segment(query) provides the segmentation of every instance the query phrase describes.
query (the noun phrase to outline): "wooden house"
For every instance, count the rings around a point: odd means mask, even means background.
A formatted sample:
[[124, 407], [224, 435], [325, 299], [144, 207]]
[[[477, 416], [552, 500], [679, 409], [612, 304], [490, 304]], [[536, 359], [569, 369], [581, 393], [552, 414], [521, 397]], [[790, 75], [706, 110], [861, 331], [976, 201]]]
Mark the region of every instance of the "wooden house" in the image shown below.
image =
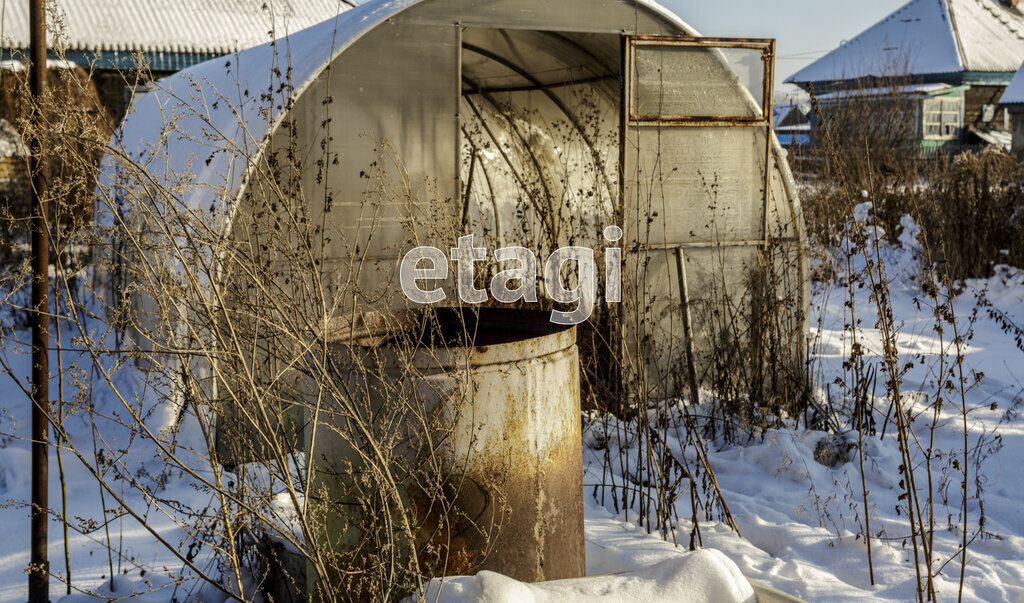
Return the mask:
[[1024, 65], [1015, 75], [1000, 97], [999, 102], [1000, 108], [1009, 115], [1012, 140], [1012, 151], [1019, 155], [1024, 153]]
[[1003, 141], [1010, 128], [1009, 115], [999, 105], [999, 98], [1024, 59], [1024, 13], [1016, 0], [912, 0], [895, 12], [787, 79], [813, 94], [826, 105], [864, 96], [890, 100], [896, 95], [907, 95], [911, 109], [904, 118], [917, 125], [913, 134], [914, 142], [927, 152], [945, 147]]

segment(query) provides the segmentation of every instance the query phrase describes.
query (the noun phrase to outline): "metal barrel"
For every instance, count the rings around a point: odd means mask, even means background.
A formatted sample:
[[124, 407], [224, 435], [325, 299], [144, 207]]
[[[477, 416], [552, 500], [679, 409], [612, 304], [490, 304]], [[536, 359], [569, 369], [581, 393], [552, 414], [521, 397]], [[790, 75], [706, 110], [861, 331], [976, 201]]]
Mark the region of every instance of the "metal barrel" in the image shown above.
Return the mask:
[[[382, 538], [366, 518], [374, 516], [389, 523], [391, 554], [406, 546], [405, 562], [427, 576], [470, 574], [486, 569], [529, 582], [583, 576], [585, 572], [583, 522], [579, 359], [574, 328], [552, 324], [546, 312], [515, 309], [431, 310], [429, 321], [403, 319], [384, 328], [370, 323], [348, 328], [332, 345], [332, 381], [338, 390], [322, 404], [317, 421], [310, 421], [307, 437], [313, 493], [320, 492], [324, 532], [344, 560], [345, 551], [368, 552], [367, 541]], [[385, 490], [368, 497], [366, 473], [386, 473]], [[402, 500], [400, 517], [366, 508], [379, 494], [381, 507]], [[401, 541], [403, 521], [412, 537]]]

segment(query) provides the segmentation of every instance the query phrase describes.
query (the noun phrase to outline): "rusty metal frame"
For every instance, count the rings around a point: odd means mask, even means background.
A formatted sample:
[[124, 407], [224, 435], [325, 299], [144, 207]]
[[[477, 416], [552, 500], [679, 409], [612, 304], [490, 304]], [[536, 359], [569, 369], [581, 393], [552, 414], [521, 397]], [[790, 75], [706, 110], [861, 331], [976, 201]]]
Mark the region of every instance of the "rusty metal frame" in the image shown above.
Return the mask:
[[[696, 401], [699, 390], [695, 370], [692, 342], [692, 319], [685, 265], [685, 258], [687, 249], [743, 247], [752, 247], [767, 251], [770, 242], [769, 221], [769, 209], [771, 197], [771, 178], [775, 43], [774, 39], [665, 36], [649, 35], [624, 35], [622, 58], [622, 82], [620, 148], [620, 198], [624, 199], [625, 143], [628, 129], [672, 127], [764, 127], [765, 133], [762, 203], [762, 238], [733, 241], [698, 241], [687, 243], [638, 245], [643, 251], [664, 250], [674, 254], [679, 290], [680, 306], [683, 316], [687, 357], [687, 374], [691, 396]], [[761, 116], [674, 115], [635, 115], [634, 110], [637, 105], [636, 91], [638, 87], [637, 60], [637, 48], [644, 47], [667, 47], [720, 48], [760, 50], [763, 70], [760, 108]], [[790, 241], [790, 237], [782, 237], [780, 241]]]
[[[743, 247], [760, 246], [764, 245], [764, 239], [747, 239], [745, 240], [703, 241], [697, 241], [682, 243], [657, 243], [635, 244], [638, 250], [652, 251], [656, 250], [695, 249], [712, 248]], [[799, 237], [778, 237], [773, 240], [779, 242], [799, 242]]]
[[[765, 139], [764, 172], [762, 216], [762, 236], [761, 243], [766, 249], [769, 242], [769, 210], [771, 191], [772, 132], [775, 44], [775, 39], [642, 35], [626, 35], [624, 47], [624, 88], [622, 102], [624, 114], [624, 127], [760, 127], [766, 128]], [[761, 51], [762, 67], [762, 83], [761, 116], [703, 116], [691, 115], [669, 116], [638, 116], [633, 113], [636, 103], [635, 92], [638, 87], [636, 67], [637, 47], [675, 47], [749, 49]]]
[[[455, 48], [454, 57], [456, 78], [453, 84], [455, 88], [455, 100], [453, 109], [455, 118], [454, 133], [455, 144], [454, 148], [455, 182], [453, 199], [455, 208], [459, 206], [464, 202], [462, 198], [462, 188], [463, 184], [461, 175], [462, 147], [462, 134], [461, 129], [464, 122], [461, 114], [462, 90], [462, 73], [463, 51], [462, 46], [463, 32], [465, 28], [461, 22], [455, 22], [454, 27], [454, 42]], [[469, 191], [467, 190], [466, 195], [468, 200]]]
[[[775, 39], [637, 35], [626, 36], [626, 72], [628, 95], [625, 99], [629, 126], [689, 126], [693, 127], [734, 126], [764, 126], [771, 127], [775, 47]], [[758, 106], [761, 110], [761, 116], [738, 116], [692, 115], [667, 116], [663, 115], [636, 115], [633, 111], [637, 103], [633, 93], [637, 88], [636, 57], [637, 47], [677, 47], [743, 49], [760, 50], [763, 68], [762, 77], [762, 98]]]

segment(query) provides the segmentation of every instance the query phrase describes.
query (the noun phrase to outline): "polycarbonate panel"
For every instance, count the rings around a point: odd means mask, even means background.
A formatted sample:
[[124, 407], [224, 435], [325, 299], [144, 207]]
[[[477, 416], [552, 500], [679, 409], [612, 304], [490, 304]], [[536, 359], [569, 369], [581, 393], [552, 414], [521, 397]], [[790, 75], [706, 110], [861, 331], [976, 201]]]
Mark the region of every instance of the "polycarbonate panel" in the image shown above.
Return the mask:
[[[623, 274], [624, 314], [624, 347], [627, 358], [634, 359], [644, 367], [644, 371], [632, 371], [628, 378], [651, 399], [661, 399], [687, 390], [685, 367], [687, 352], [677, 268], [674, 249], [660, 249], [643, 252], [626, 254]], [[632, 366], [632, 362], [626, 362], [626, 366]]]
[[421, 3], [391, 18], [393, 22], [445, 23], [452, 24], [458, 22], [471, 26], [485, 26], [558, 31], [598, 31], [611, 33], [634, 32], [649, 34], [693, 35], [693, 31], [686, 31], [677, 17], [667, 17], [667, 11], [659, 13], [655, 7], [633, 2], [581, 0], [492, 0], [468, 2], [464, 0], [435, 0]]
[[[728, 357], [731, 349], [745, 350], [758, 343], [752, 339], [751, 316], [768, 305], [758, 284], [765, 273], [760, 257], [760, 246], [730, 246], [714, 248], [676, 248], [654, 249], [626, 255], [626, 298], [639, 300], [626, 306], [626, 350], [632, 357], [642, 359], [647, 372], [633, 377], [645, 380], [642, 386], [647, 395], [657, 398], [670, 396], [689, 390], [685, 372], [688, 353], [684, 310], [678, 256], [683, 265], [695, 367], [699, 382], [706, 385], [716, 370], [721, 371], [714, 363]], [[799, 333], [799, 326], [787, 308], [800, 308], [799, 304], [774, 306], [782, 311], [772, 318], [793, 326], [787, 333]]]
[[[534, 82], [557, 85], [551, 90], [558, 90], [559, 84], [601, 77], [612, 79], [618, 89], [620, 36], [612, 34], [596, 34], [602, 37], [588, 36], [584, 45], [576, 40], [582, 36], [571, 33], [515, 29], [509, 30], [471, 27], [465, 29], [462, 36], [463, 46], [462, 74], [465, 88], [499, 89], [507, 87], [529, 86]], [[527, 73], [528, 77], [518, 73], [493, 58], [498, 57], [515, 65], [516, 69]]]
[[792, 239], [798, 237], [800, 230], [799, 226], [795, 221], [797, 217], [791, 201], [788, 197], [780, 175], [778, 169], [773, 169], [771, 175], [771, 196], [768, 206], [768, 216], [767, 225], [769, 236], [773, 238], [784, 239]]
[[[536, 250], [543, 258], [555, 248], [566, 245], [603, 246], [600, 233], [611, 223], [618, 192], [619, 105], [618, 58], [611, 62], [607, 57], [621, 52], [621, 36], [614, 34], [580, 34], [469, 27], [463, 31], [463, 93], [461, 114], [463, 206], [468, 230], [493, 247], [519, 245]], [[520, 82], [546, 82], [554, 85], [546, 89], [502, 90], [498, 87], [509, 69], [506, 62], [522, 72]], [[576, 82], [597, 75], [616, 79]]]
[[799, 243], [789, 242], [784, 244], [770, 244], [765, 255], [775, 302], [781, 310], [772, 316], [778, 326], [777, 331], [784, 347], [790, 348], [794, 358], [799, 358], [804, 354], [803, 343], [804, 324], [807, 319], [805, 306], [803, 302], [805, 294], [804, 287], [807, 283], [804, 268], [805, 257]]
[[[378, 26], [338, 57], [297, 99], [289, 120], [277, 130], [268, 153], [274, 158], [249, 180], [248, 192], [257, 211], [241, 212], [234, 223], [235, 238], [248, 241], [252, 260], [269, 262], [277, 280], [272, 290], [296, 305], [314, 307], [317, 295], [324, 295], [334, 315], [346, 315], [355, 306], [365, 310], [409, 307], [396, 276], [401, 257], [416, 244], [433, 244], [443, 248], [452, 237], [439, 244], [439, 231], [459, 228], [452, 199], [456, 198], [455, 153], [458, 98], [458, 29], [453, 26], [401, 25]], [[244, 347], [255, 349], [253, 363], [264, 371], [256, 377], [274, 384], [278, 375], [287, 375], [289, 359], [268, 351], [281, 345], [270, 333]], [[274, 306], [272, 297], [244, 287], [232, 305], [239, 307], [243, 316], [258, 315], [247, 307]], [[288, 429], [301, 423], [301, 407], [286, 405], [277, 411], [291, 423], [282, 424], [282, 436], [290, 448], [301, 444]], [[307, 252], [322, 270], [315, 280], [310, 271], [295, 270], [292, 253]], [[291, 178], [301, 178], [301, 192], [296, 191]], [[274, 228], [272, 212], [285, 217]], [[251, 461], [221, 456], [221, 462]], [[427, 289], [437, 285], [420, 280], [420, 286]], [[284, 183], [285, 199], [275, 184]], [[237, 280], [244, 286], [244, 272]]]
[[[565, 115], [541, 92], [518, 92], [494, 98], [495, 104], [482, 95], [466, 95], [463, 102], [464, 125], [462, 175], [468, 197], [467, 220], [473, 231], [507, 245], [521, 245], [547, 251], [566, 245], [595, 245], [604, 227], [609, 225], [617, 192], [616, 167], [618, 134], [611, 119], [604, 123], [590, 122], [595, 126], [587, 130], [585, 139], [601, 146], [594, 150]], [[591, 92], [585, 95], [587, 100], [566, 98], [564, 104], [575, 116], [583, 103], [592, 110], [593, 103], [601, 104], [613, 115], [613, 108]], [[499, 220], [494, 222], [496, 208]]]
[[300, 97], [295, 112], [299, 121], [301, 148], [306, 149], [305, 186], [322, 211], [327, 197], [332, 201], [325, 219], [328, 233], [327, 260], [344, 273], [353, 255], [371, 261], [355, 281], [367, 279], [389, 284], [395, 303], [405, 305], [392, 272], [403, 255], [415, 245], [424, 244], [445, 248], [461, 224], [452, 200], [456, 198], [456, 157], [458, 90], [458, 31], [457, 27], [395, 24], [375, 29], [340, 56], [310, 89]]
[[627, 133], [625, 199], [626, 231], [638, 240], [651, 244], [668, 244], [754, 240], [763, 238], [763, 204], [765, 141], [765, 127], [653, 127], [630, 127]]
[[764, 65], [760, 49], [654, 45], [636, 45], [633, 69], [634, 86], [630, 115], [634, 119], [706, 116], [729, 117], [759, 117], [763, 115]]
[[707, 383], [715, 368], [711, 360], [730, 356], [728, 348], [747, 349], [752, 345], [750, 317], [754, 306], [764, 307], [757, 286], [757, 271], [762, 269], [759, 259], [760, 248], [756, 246], [735, 246], [716, 248], [692, 248], [684, 250], [684, 256], [692, 329], [698, 365], [698, 376]]

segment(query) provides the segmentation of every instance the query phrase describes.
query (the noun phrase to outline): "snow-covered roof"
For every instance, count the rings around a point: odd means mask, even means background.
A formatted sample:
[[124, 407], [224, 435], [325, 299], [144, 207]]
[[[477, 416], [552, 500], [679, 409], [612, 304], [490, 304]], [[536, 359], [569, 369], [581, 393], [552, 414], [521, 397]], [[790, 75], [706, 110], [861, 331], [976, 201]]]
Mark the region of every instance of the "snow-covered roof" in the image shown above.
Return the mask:
[[1008, 152], [1011, 150], [1012, 142], [1012, 133], [1007, 131], [992, 129], [980, 129], [972, 128], [971, 133], [983, 142], [1000, 148]]
[[1024, 64], [1020, 69], [1016, 72], [1011, 81], [1003, 92], [999, 100], [999, 105], [1024, 104]]
[[[214, 206], [231, 208], [251, 159], [259, 154], [265, 141], [278, 122], [290, 97], [295, 99], [334, 58], [365, 33], [418, 0], [385, 0], [368, 2], [280, 40], [259, 45], [185, 69], [154, 84], [151, 91], [135, 98], [101, 165], [100, 185], [115, 180], [119, 167], [116, 156], [122, 154], [137, 165], [145, 167], [146, 176], [167, 191], [181, 190], [180, 179], [188, 176], [192, 183], [180, 192], [179, 202], [190, 208], [208, 210]], [[231, 219], [230, 210], [217, 212], [215, 228], [224, 228]], [[292, 59], [287, 82], [282, 81], [282, 70], [274, 67]]]
[[[304, 29], [348, 9], [350, 5], [343, 0], [51, 0], [63, 17], [60, 36], [68, 49], [88, 52], [226, 54]], [[29, 1], [10, 1], [3, 3], [2, 44], [4, 48], [27, 49], [29, 44]]]
[[1024, 13], [997, 0], [912, 0], [902, 7], [860, 34], [788, 78], [786, 82], [812, 82], [835, 81], [872, 76], [889, 76], [967, 72], [1015, 72], [1024, 59]]
[[800, 103], [790, 103], [773, 106], [773, 130], [780, 131], [787, 129], [799, 128], [805, 125], [809, 125], [809, 115], [811, 111], [811, 104], [802, 102]]

